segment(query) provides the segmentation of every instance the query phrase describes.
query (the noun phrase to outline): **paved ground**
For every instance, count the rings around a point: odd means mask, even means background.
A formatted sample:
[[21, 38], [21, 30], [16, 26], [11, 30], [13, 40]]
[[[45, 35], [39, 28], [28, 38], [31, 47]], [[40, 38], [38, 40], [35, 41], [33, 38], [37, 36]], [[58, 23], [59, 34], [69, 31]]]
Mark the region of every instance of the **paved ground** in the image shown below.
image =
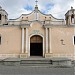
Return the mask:
[[75, 66], [74, 68], [74, 75], [75, 75]]
[[56, 68], [42, 67], [33, 67], [19, 66], [0, 66], [0, 75], [74, 75], [74, 68], [73, 67], [71, 68]]

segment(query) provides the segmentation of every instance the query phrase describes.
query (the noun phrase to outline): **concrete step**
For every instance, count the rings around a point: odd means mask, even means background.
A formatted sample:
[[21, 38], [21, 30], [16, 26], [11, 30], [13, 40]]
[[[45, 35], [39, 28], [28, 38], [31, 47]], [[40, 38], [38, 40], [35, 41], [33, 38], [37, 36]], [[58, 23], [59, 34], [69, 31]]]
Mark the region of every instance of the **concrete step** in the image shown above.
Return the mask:
[[51, 60], [22, 60], [21, 59], [20, 64], [52, 64]]
[[47, 66], [52, 65], [52, 62], [49, 60], [21, 60], [20, 65], [29, 66]]
[[67, 59], [62, 59], [58, 58], [60, 59], [56, 58], [49, 59], [45, 58], [29, 58], [25, 59], [15, 58], [9, 58], [7, 59], [1, 60], [0, 63], [1, 65], [14, 66], [71, 66], [71, 61]]

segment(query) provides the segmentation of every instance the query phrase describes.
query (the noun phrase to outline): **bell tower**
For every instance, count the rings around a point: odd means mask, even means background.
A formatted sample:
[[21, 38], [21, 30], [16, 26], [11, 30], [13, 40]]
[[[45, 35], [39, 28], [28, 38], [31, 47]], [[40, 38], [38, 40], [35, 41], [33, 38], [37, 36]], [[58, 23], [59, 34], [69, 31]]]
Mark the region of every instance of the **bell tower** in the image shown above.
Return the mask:
[[74, 25], [75, 23], [75, 8], [74, 10], [72, 6], [70, 10], [68, 10], [68, 11], [65, 15], [66, 21], [66, 25]]
[[0, 25], [7, 25], [8, 24], [7, 19], [8, 21], [8, 16], [7, 12], [3, 9], [2, 8], [0, 5]]

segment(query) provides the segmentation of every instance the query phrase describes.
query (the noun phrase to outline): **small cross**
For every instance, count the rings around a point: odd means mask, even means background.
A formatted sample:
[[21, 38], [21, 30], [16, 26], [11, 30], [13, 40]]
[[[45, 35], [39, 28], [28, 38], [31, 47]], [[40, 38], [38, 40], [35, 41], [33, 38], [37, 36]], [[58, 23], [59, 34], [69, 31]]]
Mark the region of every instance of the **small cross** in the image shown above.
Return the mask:
[[60, 40], [62, 45], [66, 45], [64, 43], [64, 40], [62, 39]]
[[34, 2], [36, 2], [36, 6], [38, 1], [37, 2], [37, 0]]

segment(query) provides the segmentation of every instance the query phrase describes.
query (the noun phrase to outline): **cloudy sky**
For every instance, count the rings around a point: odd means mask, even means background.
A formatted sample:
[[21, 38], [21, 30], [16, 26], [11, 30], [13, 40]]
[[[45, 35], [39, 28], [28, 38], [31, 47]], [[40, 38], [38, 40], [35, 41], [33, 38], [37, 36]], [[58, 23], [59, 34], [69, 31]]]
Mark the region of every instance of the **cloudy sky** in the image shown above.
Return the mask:
[[[68, 9], [69, 10], [71, 7], [72, 5], [74, 9], [75, 7], [74, 3], [75, 5], [74, 0], [38, 0], [38, 4], [39, 10], [45, 14], [51, 14], [55, 17], [58, 18], [64, 18], [64, 16]], [[1, 7], [7, 11], [9, 19], [12, 19], [17, 18], [22, 14], [27, 14], [33, 11], [35, 6], [35, 0], [0, 0], [0, 3]]]

